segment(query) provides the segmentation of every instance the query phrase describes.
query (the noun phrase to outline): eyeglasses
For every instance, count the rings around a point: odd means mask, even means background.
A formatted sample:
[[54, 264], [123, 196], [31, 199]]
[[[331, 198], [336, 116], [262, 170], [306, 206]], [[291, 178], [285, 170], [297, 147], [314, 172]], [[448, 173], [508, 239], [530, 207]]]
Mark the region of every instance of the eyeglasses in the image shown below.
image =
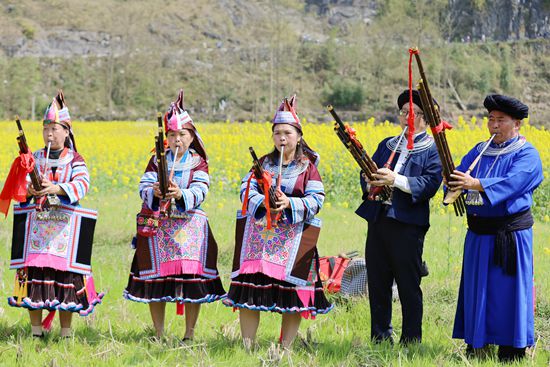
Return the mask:
[[[399, 112], [399, 116], [408, 117], [410, 113], [410, 111], [406, 110], [400, 110]], [[416, 117], [420, 117], [424, 115], [425, 114], [421, 111], [414, 111], [415, 118]]]

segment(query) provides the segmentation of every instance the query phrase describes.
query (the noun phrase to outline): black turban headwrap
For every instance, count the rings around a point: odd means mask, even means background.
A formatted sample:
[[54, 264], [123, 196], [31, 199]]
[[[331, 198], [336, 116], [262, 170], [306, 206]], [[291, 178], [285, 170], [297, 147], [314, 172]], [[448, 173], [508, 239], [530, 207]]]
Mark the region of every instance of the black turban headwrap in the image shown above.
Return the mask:
[[529, 107], [517, 99], [507, 96], [496, 94], [492, 94], [485, 97], [484, 104], [485, 108], [490, 112], [494, 110], [500, 111], [507, 114], [513, 118], [520, 120], [528, 117]]
[[[401, 111], [403, 105], [409, 103], [409, 90], [404, 90], [399, 96], [397, 100], [398, 107]], [[424, 108], [421, 102], [420, 94], [419, 94], [418, 90], [412, 90], [413, 99], [413, 103], [420, 107], [424, 112]], [[436, 100], [434, 98], [434, 102], [439, 109], [439, 106]]]

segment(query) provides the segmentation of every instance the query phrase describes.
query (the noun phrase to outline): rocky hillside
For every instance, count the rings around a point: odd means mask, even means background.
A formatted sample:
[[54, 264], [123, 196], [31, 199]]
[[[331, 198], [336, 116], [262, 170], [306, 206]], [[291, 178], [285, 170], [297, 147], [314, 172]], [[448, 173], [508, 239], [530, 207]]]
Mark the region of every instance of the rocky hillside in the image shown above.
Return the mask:
[[450, 0], [447, 14], [451, 31], [447, 33], [449, 40], [483, 40], [487, 39], [501, 41], [542, 38], [550, 38], [550, 1], [546, 0], [485, 0], [481, 1], [469, 0]]
[[536, 121], [550, 121], [550, 113], [543, 109], [549, 94], [550, 47], [548, 37], [548, 0], [503, 0], [467, 1], [419, 0], [414, 2], [391, 0], [211, 0], [207, 1], [169, 0], [98, 0], [91, 2], [68, 0], [7, 0], [0, 3], [0, 81], [0, 119], [17, 114], [37, 118], [57, 88], [63, 87], [74, 115], [81, 119], [151, 119], [157, 110], [164, 110], [180, 86], [186, 89], [186, 102], [197, 119], [268, 119], [281, 96], [296, 92], [299, 96], [301, 115], [316, 119], [326, 119], [323, 104], [332, 103], [347, 111], [350, 118], [390, 118], [395, 115], [394, 98], [406, 86], [408, 47], [415, 45], [421, 48], [432, 86], [448, 115], [481, 113], [481, 99], [487, 92], [504, 92], [523, 98], [535, 108]]

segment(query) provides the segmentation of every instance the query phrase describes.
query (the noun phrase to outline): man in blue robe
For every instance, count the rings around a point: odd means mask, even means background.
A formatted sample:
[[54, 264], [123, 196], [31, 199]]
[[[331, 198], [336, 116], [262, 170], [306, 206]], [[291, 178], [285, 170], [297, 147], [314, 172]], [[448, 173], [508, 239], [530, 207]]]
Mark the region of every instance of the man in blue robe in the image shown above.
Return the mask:
[[[396, 282], [402, 307], [403, 324], [400, 343], [421, 342], [423, 308], [422, 291], [420, 287], [421, 278], [427, 271], [422, 260], [424, 238], [429, 226], [429, 200], [435, 195], [442, 181], [441, 164], [433, 138], [426, 133], [426, 122], [424, 118], [422, 105], [418, 91], [412, 91], [413, 103], [409, 105], [409, 91], [405, 90], [398, 98], [397, 102], [400, 112], [399, 120], [402, 128], [406, 127], [410, 110], [414, 108], [414, 146], [412, 150], [407, 149], [406, 139], [399, 140], [399, 137], [386, 138], [379, 145], [372, 157], [378, 167], [383, 167], [393, 150], [397, 150], [395, 157], [389, 168], [379, 168], [373, 181], [368, 182], [364, 174], [360, 175], [364, 201], [355, 213], [368, 221], [368, 231], [366, 245], [366, 262], [368, 274], [368, 286], [371, 317], [371, 337], [373, 341], [392, 340], [392, 283]], [[390, 186], [393, 191], [391, 198], [383, 202], [367, 199], [370, 186], [383, 186]]]
[[465, 240], [462, 274], [453, 333], [453, 338], [464, 339], [468, 346], [466, 351], [472, 355], [476, 349], [490, 344], [499, 345], [498, 357], [502, 362], [524, 358], [525, 348], [534, 345], [533, 248], [532, 218], [530, 208], [533, 202], [532, 195], [543, 179], [542, 165], [538, 152], [519, 132], [522, 119], [528, 117], [528, 107], [517, 99], [500, 95], [488, 95], [483, 103], [489, 113], [488, 128], [490, 135], [496, 134], [474, 168], [469, 173], [468, 169], [487, 143], [483, 142], [476, 145], [464, 158], [451, 176], [450, 189], [465, 189], [468, 220], [468, 229]]

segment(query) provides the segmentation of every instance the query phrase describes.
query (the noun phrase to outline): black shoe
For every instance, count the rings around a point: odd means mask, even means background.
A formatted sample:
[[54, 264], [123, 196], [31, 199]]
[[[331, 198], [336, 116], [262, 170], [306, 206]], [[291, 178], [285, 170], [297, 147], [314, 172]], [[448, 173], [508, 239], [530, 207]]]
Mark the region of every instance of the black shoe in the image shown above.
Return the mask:
[[517, 348], [510, 346], [499, 346], [498, 353], [498, 357], [500, 362], [507, 363], [511, 363], [522, 360], [525, 356], [526, 348]]

